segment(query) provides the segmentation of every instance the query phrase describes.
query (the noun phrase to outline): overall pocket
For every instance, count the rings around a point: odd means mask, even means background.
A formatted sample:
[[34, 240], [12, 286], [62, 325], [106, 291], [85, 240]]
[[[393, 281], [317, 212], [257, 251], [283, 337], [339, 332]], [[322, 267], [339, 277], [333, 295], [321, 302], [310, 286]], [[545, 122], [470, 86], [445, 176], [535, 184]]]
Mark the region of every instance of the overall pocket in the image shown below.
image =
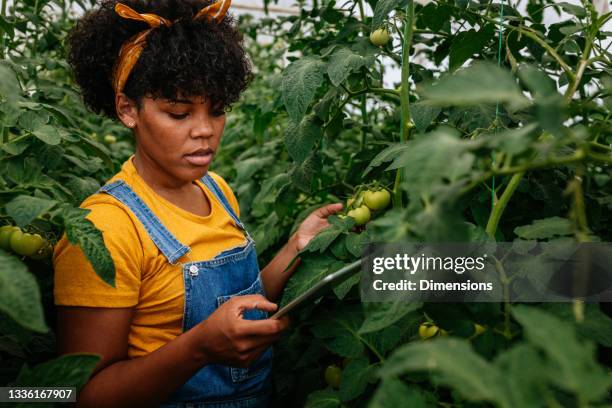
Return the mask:
[[[269, 371], [271, 365], [272, 355], [272, 347], [269, 347], [258, 359], [252, 362], [250, 366], [246, 368], [230, 367], [231, 377], [233, 382], [241, 382], [262, 374]], [[248, 288], [233, 294], [220, 296], [217, 297], [217, 304], [220, 306], [234, 296], [239, 296], [253, 294], [260, 294], [265, 296], [262, 284], [259, 275], [257, 278]], [[243, 317], [247, 320], [258, 320], [268, 318], [268, 312], [257, 309], [251, 309], [244, 312]]]

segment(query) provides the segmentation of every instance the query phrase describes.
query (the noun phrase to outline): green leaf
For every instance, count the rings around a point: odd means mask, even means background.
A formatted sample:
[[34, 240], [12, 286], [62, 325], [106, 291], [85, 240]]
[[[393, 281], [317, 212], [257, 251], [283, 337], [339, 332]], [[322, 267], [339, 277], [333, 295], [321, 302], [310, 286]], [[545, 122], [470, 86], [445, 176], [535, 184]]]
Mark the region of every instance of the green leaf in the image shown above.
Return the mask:
[[363, 316], [362, 312], [357, 308], [353, 306], [347, 305], [335, 309], [313, 320], [313, 325], [311, 330], [315, 337], [319, 339], [325, 339], [323, 343], [328, 350], [343, 357], [359, 357], [364, 351], [363, 338], [359, 335], [357, 331], [362, 322]]
[[58, 145], [61, 141], [61, 136], [57, 129], [50, 125], [45, 125], [33, 131], [32, 134], [45, 143], [51, 145]]
[[238, 186], [249, 182], [252, 178], [254, 174], [265, 167], [270, 166], [274, 159], [273, 157], [267, 157], [264, 156], [260, 157], [253, 157], [243, 160], [237, 161], [235, 164], [236, 173], [236, 177], [233, 181], [233, 184]]
[[411, 115], [416, 127], [419, 132], [424, 133], [432, 122], [434, 120], [437, 118], [441, 111], [441, 107], [429, 105], [425, 103], [416, 103], [410, 105]]
[[307, 110], [313, 99], [316, 91], [322, 84], [324, 80], [323, 73], [325, 66], [324, 62], [317, 58], [308, 56], [293, 62], [283, 71], [281, 89], [282, 99], [289, 115], [294, 122], [299, 123], [302, 117]]
[[449, 69], [453, 71], [462, 66], [464, 62], [465, 62], [475, 54], [482, 52], [485, 47], [494, 38], [494, 27], [489, 23], [477, 32], [472, 29], [458, 33], [453, 40], [451, 44], [449, 58]]
[[522, 127], [505, 130], [498, 133], [492, 133], [486, 136], [488, 146], [492, 149], [500, 150], [512, 155], [519, 154], [525, 151], [531, 147], [531, 143], [534, 142], [539, 134], [538, 131], [538, 123], [532, 123]]
[[494, 104], [498, 102], [511, 104], [513, 108], [525, 107], [529, 101], [524, 97], [510, 72], [493, 64], [479, 61], [467, 68], [459, 70], [453, 74], [444, 76], [436, 83], [427, 85], [420, 90], [423, 95], [429, 103], [444, 106], [466, 106], [485, 103]]
[[369, 361], [365, 358], [358, 358], [356, 359], [352, 359], [343, 371], [339, 392], [341, 400], [346, 402], [354, 399], [360, 396], [365, 390], [375, 367], [369, 364]]
[[426, 408], [427, 406], [424, 397], [416, 387], [409, 387], [403, 382], [395, 378], [389, 378], [389, 379], [382, 381], [368, 405], [368, 408], [396, 408], [400, 407], [421, 408]]
[[557, 93], [557, 88], [555, 83], [550, 76], [543, 71], [532, 65], [526, 64], [522, 64], [519, 69], [518, 74], [521, 80], [535, 96], [546, 96]]
[[504, 407], [511, 407], [504, 384], [504, 378], [502, 373], [473, 351], [468, 342], [445, 338], [438, 338], [425, 342], [419, 342], [409, 343], [395, 350], [389, 357], [379, 371], [379, 375], [385, 380], [405, 373], [419, 371], [430, 371], [438, 383], [452, 387], [456, 390], [465, 398], [471, 401], [484, 401], [495, 402]]
[[335, 408], [341, 406], [341, 402], [338, 393], [331, 391], [322, 390], [324, 391], [316, 391], [308, 395], [306, 403], [304, 408]]
[[[584, 337], [592, 340], [606, 347], [612, 347], [612, 319], [607, 314], [603, 313], [598, 304], [585, 304], [585, 308], [584, 313], [585, 317], [583, 322], [578, 323], [574, 323], [577, 332]], [[575, 321], [572, 304], [564, 303], [547, 303], [542, 306], [545, 310], [553, 314], [562, 320], [571, 321]]]
[[526, 240], [547, 239], [557, 236], [564, 236], [572, 234], [572, 230], [571, 223], [568, 219], [555, 216], [547, 218], [535, 220], [531, 224], [514, 228], [514, 233], [519, 237]]
[[31, 223], [36, 218], [52, 209], [57, 203], [56, 201], [52, 200], [43, 199], [35, 197], [20, 195], [15, 198], [6, 204], [6, 212], [16, 223], [19, 227], [24, 227]]
[[332, 258], [324, 258], [318, 257], [316, 258], [309, 258], [303, 259], [298, 269], [289, 280], [283, 293], [281, 307], [309, 289], [317, 283], [331, 271], [335, 271], [345, 264]]
[[8, 66], [1, 62], [0, 67], [0, 96], [9, 100], [14, 101], [20, 99], [21, 91], [18, 80], [16, 76], [15, 71]]
[[605, 396], [612, 383], [612, 379], [595, 359], [595, 348], [591, 342], [579, 342], [575, 330], [571, 322], [564, 321], [553, 315], [537, 308], [523, 305], [516, 305], [512, 310], [513, 316], [523, 327], [527, 340], [541, 350], [551, 361], [554, 365], [554, 375], [551, 379], [557, 386], [580, 395], [582, 400], [591, 401], [596, 401]]
[[403, 0], [379, 0], [376, 4], [374, 11], [374, 15], [372, 19], [371, 32], [377, 29], [388, 19], [390, 14], [394, 9], [399, 7], [403, 4]]
[[362, 257], [365, 246], [369, 243], [369, 237], [366, 230], [359, 234], [355, 233], [351, 233], [347, 235], [346, 240], [346, 248], [353, 256], [358, 257]]
[[115, 287], [115, 269], [114, 264], [109, 252], [104, 243], [102, 233], [90, 221], [85, 218], [90, 211], [86, 209], [76, 208], [65, 205], [62, 209], [61, 213], [66, 234], [68, 239], [71, 244], [80, 246], [96, 273], [100, 278], [111, 286]]
[[[386, 170], [393, 170], [399, 168], [405, 168], [404, 186], [416, 194], [432, 191], [447, 181], [454, 182], [470, 174], [475, 157], [470, 151], [476, 145], [459, 138], [457, 133], [448, 131], [444, 129], [440, 129], [411, 142], [411, 148], [405, 151], [388, 166]], [[453, 157], [452, 162], [447, 159]]]
[[365, 303], [363, 304], [365, 311], [366, 317], [362, 325], [359, 330], [359, 333], [366, 333], [378, 331], [392, 325], [403, 318], [407, 314], [418, 310], [422, 307], [422, 303], [418, 302], [414, 302], [396, 301], [397, 302]]
[[452, 8], [445, 4], [436, 5], [434, 2], [430, 2], [421, 9], [416, 20], [420, 23], [422, 23], [433, 31], [439, 31], [443, 29], [444, 25], [448, 23], [453, 12]]
[[290, 155], [296, 163], [303, 163], [311, 153], [317, 141], [321, 139], [323, 135], [321, 126], [318, 123], [317, 118], [313, 115], [308, 115], [302, 119], [299, 123], [290, 123], [285, 134], [285, 144]]
[[549, 368], [543, 358], [533, 346], [523, 343], [517, 343], [510, 349], [498, 355], [493, 364], [504, 373], [513, 406], [518, 407], [530, 407], [540, 406], [542, 399], [542, 389], [548, 381], [548, 378], [551, 374]]
[[101, 357], [94, 354], [69, 354], [40, 364], [31, 369], [23, 370], [15, 381], [11, 386], [20, 387], [36, 386], [41, 387], [76, 387], [78, 391], [85, 385]]
[[28, 131], [33, 132], [40, 128], [48, 123], [50, 118], [48, 113], [44, 111], [37, 111], [27, 110], [20, 115], [18, 122], [19, 126]]
[[352, 288], [354, 286], [360, 282], [360, 274], [355, 274], [346, 279], [333, 287], [333, 290], [339, 300], [342, 300], [348, 293]]
[[364, 57], [345, 47], [337, 49], [331, 57], [327, 65], [327, 73], [333, 85], [336, 87], [346, 80], [350, 73], [357, 71], [362, 67], [369, 64], [368, 58]]
[[26, 185], [40, 181], [42, 167], [40, 165], [33, 157], [28, 157], [24, 160], [21, 158], [14, 158], [7, 163], [7, 170], [6, 175], [17, 184]]
[[30, 145], [30, 141], [26, 139], [17, 139], [17, 140], [9, 142], [0, 146], [3, 150], [10, 154], [15, 156], [19, 155], [25, 151]]
[[282, 234], [282, 230], [277, 227], [279, 218], [276, 212], [271, 212], [256, 228], [252, 234], [254, 240], [257, 246], [258, 251], [263, 251], [275, 244]]
[[389, 146], [383, 150], [374, 157], [364, 172], [363, 176], [367, 175], [371, 170], [387, 162], [392, 161], [405, 152], [410, 150], [411, 146], [405, 143], [399, 143], [397, 144], [393, 144]]
[[14, 30], [13, 23], [12, 23], [3, 16], [0, 16], [0, 29], [8, 35], [8, 37], [12, 39], [14, 36]]
[[18, 258], [0, 249], [0, 309], [22, 326], [37, 332], [45, 333], [50, 330], [45, 323], [39, 288], [36, 279], [28, 270], [25, 264], [21, 262]]
[[331, 225], [322, 230], [312, 239], [308, 243], [302, 252], [317, 252], [323, 253], [331, 244], [331, 243], [344, 231], [335, 225]]
[[584, 7], [566, 2], [560, 2], [555, 4], [560, 7], [566, 12], [579, 18], [583, 18], [586, 17], [586, 10]]

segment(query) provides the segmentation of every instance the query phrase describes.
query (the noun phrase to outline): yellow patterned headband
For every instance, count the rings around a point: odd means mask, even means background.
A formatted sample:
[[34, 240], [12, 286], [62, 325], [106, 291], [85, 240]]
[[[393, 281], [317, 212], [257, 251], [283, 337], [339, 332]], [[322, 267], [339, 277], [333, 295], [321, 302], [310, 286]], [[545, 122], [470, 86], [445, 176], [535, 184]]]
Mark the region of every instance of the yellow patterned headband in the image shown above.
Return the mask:
[[[134, 35], [123, 44], [120, 50], [118, 58], [113, 70], [112, 77], [112, 85], [116, 96], [122, 91], [125, 84], [146, 43], [146, 38], [152, 29], [161, 25], [169, 27], [174, 23], [156, 14], [145, 13], [141, 14], [124, 4], [120, 3], [115, 5], [115, 11], [120, 17], [145, 22], [151, 27]], [[210, 18], [218, 23], [222, 21], [230, 5], [231, 0], [219, 0], [201, 9], [194, 17], [193, 19]]]

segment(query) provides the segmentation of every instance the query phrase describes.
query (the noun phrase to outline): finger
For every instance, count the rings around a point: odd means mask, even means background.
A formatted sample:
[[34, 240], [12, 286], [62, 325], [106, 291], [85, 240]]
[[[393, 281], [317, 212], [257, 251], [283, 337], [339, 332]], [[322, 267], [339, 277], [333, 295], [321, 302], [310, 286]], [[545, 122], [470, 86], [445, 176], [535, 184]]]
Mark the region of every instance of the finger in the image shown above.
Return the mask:
[[287, 329], [286, 321], [281, 321], [281, 319], [262, 319], [260, 320], [242, 320], [240, 323], [239, 329], [242, 335], [246, 337], [251, 336], [262, 336], [271, 335], [275, 334], [280, 333]]
[[343, 204], [341, 203], [333, 203], [320, 208], [316, 210], [315, 211], [315, 212], [318, 216], [322, 218], [326, 218], [330, 215], [340, 212], [343, 208]]
[[277, 311], [278, 305], [270, 301], [261, 295], [244, 295], [242, 296], [237, 296], [233, 297], [234, 301], [234, 306], [239, 314], [246, 310], [254, 309], [258, 309], [269, 312]]

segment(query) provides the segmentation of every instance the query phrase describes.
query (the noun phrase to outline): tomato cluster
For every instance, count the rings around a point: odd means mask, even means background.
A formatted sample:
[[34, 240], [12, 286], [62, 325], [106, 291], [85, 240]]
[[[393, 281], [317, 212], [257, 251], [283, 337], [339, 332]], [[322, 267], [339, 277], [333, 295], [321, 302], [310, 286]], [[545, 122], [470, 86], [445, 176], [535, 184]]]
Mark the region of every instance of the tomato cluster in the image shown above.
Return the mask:
[[376, 189], [359, 191], [355, 196], [347, 199], [347, 207], [348, 211], [346, 215], [354, 219], [355, 225], [360, 226], [364, 225], [372, 218], [372, 212], [383, 210], [390, 204], [391, 198], [390, 192], [384, 188]]
[[19, 227], [7, 225], [0, 227], [0, 248], [7, 250], [11, 250], [17, 254], [35, 259], [44, 259], [49, 257], [53, 250], [52, 245], [44, 238], [40, 235], [23, 232]]

